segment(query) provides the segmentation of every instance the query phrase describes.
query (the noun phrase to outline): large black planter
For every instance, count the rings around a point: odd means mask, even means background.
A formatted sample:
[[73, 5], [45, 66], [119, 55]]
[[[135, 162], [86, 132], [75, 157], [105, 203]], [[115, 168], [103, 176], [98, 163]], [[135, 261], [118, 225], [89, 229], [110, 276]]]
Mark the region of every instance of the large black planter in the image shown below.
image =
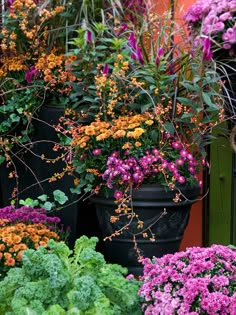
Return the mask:
[[[70, 188], [74, 185], [74, 178], [67, 174], [59, 180], [51, 182], [48, 180], [56, 173], [61, 173], [66, 164], [61, 160], [55, 163], [47, 163], [46, 159], [54, 159], [62, 152], [57, 152], [53, 151], [54, 144], [59, 140], [54, 128], [59, 122], [60, 117], [64, 115], [64, 108], [57, 106], [42, 106], [42, 107], [32, 122], [34, 126], [34, 131], [32, 135], [32, 140], [31, 144], [27, 144], [23, 151], [16, 147], [14, 151], [16, 155], [13, 159], [19, 177], [17, 180], [8, 178], [9, 173], [14, 170], [13, 167], [6, 168], [6, 165], [1, 165], [0, 170], [1, 207], [6, 206], [10, 204], [11, 194], [14, 188], [18, 186], [19, 199], [25, 199], [28, 197], [34, 199], [43, 194], [47, 194], [52, 201], [54, 190], [59, 189], [64, 192], [69, 198], [65, 208], [59, 211], [51, 212], [51, 214], [60, 217], [63, 225], [70, 228], [69, 244], [72, 249], [75, 241], [79, 236], [85, 234], [89, 236], [97, 235], [97, 221], [94, 207], [86, 202], [77, 202], [80, 196], [74, 195], [70, 192]], [[41, 159], [42, 154], [45, 156], [45, 160]]]
[[[180, 244], [183, 237], [184, 231], [188, 223], [191, 206], [195, 202], [199, 192], [199, 188], [182, 188], [181, 192], [189, 199], [185, 201], [176, 203], [172, 201], [176, 193], [172, 191], [165, 191], [164, 188], [158, 185], [143, 185], [138, 190], [134, 191], [132, 196], [134, 211], [138, 214], [140, 219], [144, 221], [145, 227], [152, 226], [151, 230], [157, 236], [155, 241], [151, 241], [140, 236], [137, 236], [137, 243], [142, 256], [150, 258], [154, 256], [159, 257], [169, 253], [173, 253], [179, 250]], [[131, 224], [130, 228], [120, 235], [115, 237], [112, 241], [104, 241], [104, 254], [106, 259], [112, 263], [118, 263], [128, 268], [129, 272], [139, 276], [142, 272], [142, 265], [138, 262], [136, 250], [134, 248], [133, 233], [141, 232]], [[99, 224], [103, 238], [109, 236], [118, 230], [128, 222], [126, 217], [115, 223], [110, 223], [110, 218], [114, 213], [116, 207], [114, 203], [113, 192], [107, 199], [99, 195], [92, 198], [96, 207]], [[167, 213], [158, 220], [158, 218], [163, 214], [164, 208]]]

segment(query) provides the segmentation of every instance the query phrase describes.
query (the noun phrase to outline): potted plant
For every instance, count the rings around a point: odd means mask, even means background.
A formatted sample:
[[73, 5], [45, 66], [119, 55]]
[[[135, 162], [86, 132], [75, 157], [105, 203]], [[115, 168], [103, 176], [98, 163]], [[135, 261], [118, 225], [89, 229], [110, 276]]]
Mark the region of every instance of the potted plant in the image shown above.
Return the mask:
[[105, 1], [63, 1], [59, 0], [53, 1], [27, 1], [22, 3], [12, 0], [5, 3], [3, 7], [3, 25], [1, 30], [0, 63], [1, 104], [0, 109], [0, 134], [1, 138], [0, 157], [1, 171], [0, 182], [1, 206], [7, 206], [12, 200], [16, 203], [28, 197], [35, 199], [40, 195], [46, 193], [52, 198], [53, 191], [59, 188], [65, 192], [69, 198], [66, 209], [62, 210], [60, 214], [65, 224], [70, 225], [72, 233], [70, 235], [74, 242], [78, 235], [78, 211], [81, 207], [70, 193], [69, 187], [73, 185], [73, 179], [70, 175], [62, 154], [53, 150], [53, 146], [58, 140], [54, 125], [58, 124], [60, 117], [64, 115], [65, 108], [73, 105], [74, 100], [77, 96], [70, 97], [73, 82], [79, 78], [70, 70], [71, 63], [75, 61], [76, 56], [68, 53], [71, 37], [76, 35], [75, 30], [91, 18], [101, 20], [100, 9]]
[[139, 296], [145, 299], [141, 308], [145, 314], [184, 314], [188, 315], [207, 314], [226, 314], [231, 315], [236, 313], [236, 288], [235, 284], [236, 264], [236, 250], [226, 246], [213, 244], [211, 247], [191, 247], [182, 252], [166, 255], [161, 258], [143, 259], [144, 273], [142, 279], [143, 283], [139, 291]]
[[[98, 221], [104, 218], [106, 228], [103, 237], [113, 242], [105, 242], [106, 249], [112, 246], [112, 253], [108, 259], [120, 263], [124, 257], [128, 257], [128, 265], [140, 274], [141, 270], [136, 258], [147, 254], [142, 246], [146, 242], [141, 238], [154, 242], [148, 247], [157, 250], [161, 247], [160, 256], [169, 251], [174, 252], [178, 249], [183, 232], [188, 220], [188, 211], [191, 205], [198, 197], [199, 192], [198, 171], [207, 164], [205, 146], [209, 143], [212, 128], [224, 119], [221, 98], [217, 90], [217, 77], [209, 62], [204, 60], [204, 56], [200, 52], [192, 56], [191, 47], [183, 49], [183, 43], [173, 43], [173, 37], [177, 27], [168, 23], [171, 12], [165, 12], [161, 17], [149, 15], [147, 6], [147, 14], [123, 25], [124, 17], [109, 17], [99, 34], [93, 25], [87, 24], [87, 28], [91, 33], [91, 40], [82, 43], [91, 48], [88, 52], [95, 56], [94, 52], [99, 51], [99, 56], [106, 62], [99, 64], [89, 63], [90, 78], [87, 90], [80, 92], [84, 95], [89, 92], [93, 97], [87, 105], [87, 112], [93, 112], [94, 121], [84, 126], [79, 122], [77, 113], [69, 112], [57, 127], [62, 139], [62, 147], [75, 177], [73, 192], [79, 194], [91, 194], [94, 202], [99, 204]], [[158, 241], [166, 238], [166, 232], [162, 234], [161, 228], [170, 223], [163, 223], [163, 217], [169, 217], [173, 210], [171, 206], [185, 213], [185, 217], [177, 220], [175, 216], [171, 217], [169, 222], [180, 221], [183, 228], [179, 234], [173, 236], [175, 246], [170, 249], [166, 243], [162, 247]], [[136, 198], [143, 208], [147, 196], [152, 207], [156, 210], [155, 216], [145, 222], [143, 215], [148, 212], [137, 213]], [[81, 31], [72, 42], [76, 47], [70, 51], [75, 54], [81, 51]], [[79, 54], [80, 59], [74, 63], [76, 72], [88, 54]], [[179, 230], [179, 227], [166, 228], [170, 231]], [[115, 243], [119, 238], [120, 244], [114, 249]], [[128, 242], [123, 238], [127, 235], [131, 236]], [[158, 222], [158, 229], [153, 227]], [[118, 247], [126, 252], [119, 252]], [[110, 210], [111, 203], [114, 209]]]

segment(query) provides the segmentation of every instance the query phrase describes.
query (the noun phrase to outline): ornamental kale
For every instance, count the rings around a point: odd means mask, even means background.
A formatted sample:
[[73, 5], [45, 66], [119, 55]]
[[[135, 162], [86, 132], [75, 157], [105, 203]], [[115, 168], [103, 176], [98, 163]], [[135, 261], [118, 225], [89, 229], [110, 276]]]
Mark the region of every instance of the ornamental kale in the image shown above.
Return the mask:
[[161, 258], [156, 258], [152, 260], [148, 259], [143, 260], [144, 267], [143, 284], [139, 291], [139, 295], [145, 298], [143, 305], [144, 314], [147, 315], [155, 314], [170, 315], [176, 314], [181, 315], [195, 315], [199, 314], [206, 315], [214, 315], [218, 314], [225, 315], [236, 315], [236, 250], [227, 246], [219, 245], [213, 245], [207, 248], [195, 247], [189, 248], [185, 251], [166, 255]]
[[101, 315], [123, 315], [138, 315], [142, 313], [138, 303], [138, 281], [134, 280], [129, 280], [124, 277], [126, 273], [126, 269], [118, 265], [106, 264], [103, 255], [95, 250], [97, 240], [95, 237], [89, 238], [83, 236], [76, 241], [74, 252], [70, 251], [68, 247], [62, 242], [58, 243], [50, 239], [48, 246], [50, 250], [40, 247], [36, 250], [26, 250], [22, 255], [22, 268], [12, 268], [8, 273], [4, 280], [0, 282], [0, 314], [17, 315], [21, 314], [50, 315], [60, 314]]

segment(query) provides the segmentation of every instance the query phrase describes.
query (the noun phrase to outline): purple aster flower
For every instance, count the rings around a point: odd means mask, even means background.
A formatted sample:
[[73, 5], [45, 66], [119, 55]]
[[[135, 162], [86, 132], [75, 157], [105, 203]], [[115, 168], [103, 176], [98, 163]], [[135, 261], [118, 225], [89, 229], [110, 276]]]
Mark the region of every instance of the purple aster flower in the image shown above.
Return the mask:
[[115, 190], [114, 194], [114, 198], [117, 200], [119, 200], [123, 198], [123, 192], [120, 190]]
[[191, 174], [195, 174], [195, 172], [196, 172], [194, 167], [192, 166], [190, 166], [189, 165], [188, 170]]
[[179, 176], [176, 178], [178, 182], [182, 184], [185, 183], [185, 179], [184, 176]]
[[184, 163], [184, 159], [180, 158], [178, 159], [177, 159], [175, 163], [180, 166], [182, 166]]
[[92, 152], [94, 156], [100, 155], [101, 153], [101, 149], [97, 148], [98, 149], [94, 149]]
[[175, 142], [172, 142], [172, 147], [176, 149], [178, 149], [182, 148], [182, 146], [181, 142], [177, 141], [173, 141]]
[[182, 149], [180, 152], [180, 156], [184, 158], [186, 158], [188, 154], [188, 151], [186, 149]]

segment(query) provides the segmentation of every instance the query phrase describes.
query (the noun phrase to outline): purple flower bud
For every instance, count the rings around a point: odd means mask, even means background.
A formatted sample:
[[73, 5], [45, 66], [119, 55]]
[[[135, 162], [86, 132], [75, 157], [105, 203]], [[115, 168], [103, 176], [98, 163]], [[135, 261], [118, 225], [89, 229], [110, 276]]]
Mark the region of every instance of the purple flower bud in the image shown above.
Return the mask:
[[109, 71], [109, 67], [108, 64], [105, 64], [102, 72], [104, 75], [108, 75]]
[[204, 61], [208, 61], [212, 59], [213, 54], [211, 50], [211, 43], [209, 38], [205, 38], [203, 42], [203, 59]]
[[117, 32], [116, 31], [116, 36], [120, 36], [122, 33], [126, 31], [128, 27], [126, 23], [122, 23], [119, 28]]
[[141, 48], [139, 47], [138, 46], [134, 33], [131, 33], [128, 39], [129, 46], [130, 46], [132, 50], [131, 57], [134, 60], [138, 60], [143, 66], [144, 62], [144, 61]]
[[128, 42], [131, 48], [133, 48], [136, 52], [137, 44], [136, 39], [134, 33], [131, 33], [128, 39]]
[[87, 30], [86, 33], [86, 41], [87, 43], [91, 43], [92, 41], [92, 32], [89, 30]]
[[144, 63], [144, 61], [141, 49], [138, 47], [137, 47], [136, 51], [137, 59], [140, 63], [142, 66]]
[[162, 47], [158, 49], [157, 52], [155, 60], [156, 65], [159, 65], [160, 61], [161, 58], [164, 53], [164, 48]]

